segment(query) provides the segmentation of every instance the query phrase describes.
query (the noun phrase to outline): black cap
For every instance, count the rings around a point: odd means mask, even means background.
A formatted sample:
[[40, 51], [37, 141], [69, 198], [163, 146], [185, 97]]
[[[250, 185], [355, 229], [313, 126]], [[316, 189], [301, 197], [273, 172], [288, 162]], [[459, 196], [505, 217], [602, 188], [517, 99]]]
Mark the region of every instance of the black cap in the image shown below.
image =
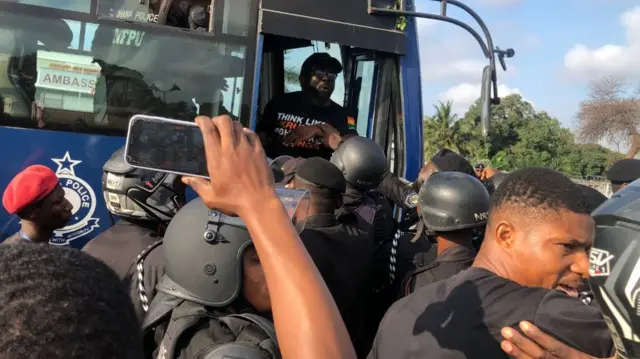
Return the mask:
[[337, 74], [342, 72], [343, 68], [340, 62], [335, 58], [334, 58], [327, 53], [314, 53], [305, 60], [302, 65], [300, 74], [305, 75], [311, 72], [313, 68], [317, 68], [322, 70], [327, 69]]
[[319, 157], [307, 158], [301, 165], [300, 165], [296, 174], [296, 177], [303, 181], [310, 183], [322, 189], [325, 189], [342, 194], [346, 191], [346, 181], [342, 172], [333, 164], [327, 160]]
[[[283, 177], [281, 181], [278, 181], [282, 184], [285, 185], [292, 181], [298, 170], [300, 166], [306, 159], [301, 157], [294, 158], [290, 157], [291, 158], [282, 164], [281, 169], [283, 173]], [[280, 156], [283, 157], [285, 156]]]
[[284, 155], [277, 157], [269, 162], [271, 163], [270, 164], [278, 168], [283, 169], [283, 165], [290, 160], [294, 158], [291, 156], [285, 155]]
[[617, 162], [606, 171], [606, 175], [609, 180], [610, 181], [615, 184], [619, 184], [628, 183], [632, 182], [640, 177], [640, 160], [634, 159], [624, 159]]
[[440, 172], [450, 171], [455, 172], [465, 173], [475, 177], [476, 175], [473, 167], [466, 158], [451, 150], [446, 148], [441, 148], [431, 159], [431, 161], [436, 167]]

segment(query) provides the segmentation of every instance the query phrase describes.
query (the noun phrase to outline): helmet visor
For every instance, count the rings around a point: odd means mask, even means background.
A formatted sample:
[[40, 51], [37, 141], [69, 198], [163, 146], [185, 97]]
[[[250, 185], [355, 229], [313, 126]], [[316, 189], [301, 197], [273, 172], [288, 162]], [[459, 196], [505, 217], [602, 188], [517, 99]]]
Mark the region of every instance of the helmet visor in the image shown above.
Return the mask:
[[310, 204], [310, 193], [306, 190], [282, 188], [276, 188], [276, 192], [283, 204], [290, 218], [298, 231], [299, 232], [304, 229], [304, 223], [308, 213]]

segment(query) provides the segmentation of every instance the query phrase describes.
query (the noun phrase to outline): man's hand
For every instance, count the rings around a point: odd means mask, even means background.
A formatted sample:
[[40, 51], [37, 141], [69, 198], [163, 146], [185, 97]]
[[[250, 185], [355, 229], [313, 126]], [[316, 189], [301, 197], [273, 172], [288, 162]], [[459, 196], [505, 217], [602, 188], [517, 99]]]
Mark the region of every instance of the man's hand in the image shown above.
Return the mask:
[[[501, 348], [513, 358], [522, 359], [596, 359], [596, 358], [572, 348], [565, 344], [546, 334], [529, 322], [524, 321], [519, 324], [521, 329], [527, 336], [520, 334], [517, 330], [507, 327], [503, 328], [501, 333], [505, 340], [501, 342]], [[615, 357], [607, 358], [614, 359]]]
[[480, 178], [482, 180], [487, 180], [489, 179], [499, 172], [501, 172], [499, 170], [492, 168], [485, 168], [482, 172]]
[[330, 148], [334, 150], [339, 146], [343, 139], [339, 131], [332, 126], [328, 124], [324, 123], [324, 124], [319, 125], [323, 132], [323, 133], [320, 139], [322, 143], [325, 147]]
[[201, 178], [191, 177], [184, 177], [183, 182], [194, 189], [208, 207], [231, 214], [242, 215], [251, 209], [253, 203], [277, 198], [272, 171], [267, 163], [264, 151], [256, 134], [249, 130], [243, 128], [239, 122], [235, 122], [228, 116], [219, 116], [212, 119], [204, 116], [199, 116], [195, 120], [202, 132], [210, 181]]
[[305, 141], [314, 137], [319, 137], [324, 134], [323, 129], [317, 125], [311, 126], [300, 126], [296, 128], [290, 132], [286, 135], [283, 142], [287, 145], [293, 145], [301, 141]]

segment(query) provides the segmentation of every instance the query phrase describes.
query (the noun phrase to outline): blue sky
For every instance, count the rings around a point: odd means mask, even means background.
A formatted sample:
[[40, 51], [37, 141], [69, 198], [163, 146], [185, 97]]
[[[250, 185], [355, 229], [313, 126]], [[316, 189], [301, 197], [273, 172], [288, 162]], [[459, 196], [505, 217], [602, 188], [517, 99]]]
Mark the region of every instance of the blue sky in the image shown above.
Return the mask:
[[[508, 61], [508, 72], [499, 72], [500, 96], [518, 92], [539, 110], [544, 110], [560, 120], [565, 127], [575, 128], [575, 116], [580, 102], [584, 99], [590, 82], [608, 75], [622, 76], [640, 80], [640, 3], [636, 0], [465, 0], [485, 20], [493, 36], [494, 44], [502, 48], [515, 48], [516, 56]], [[463, 30], [453, 25], [424, 19], [419, 19], [419, 31], [423, 84], [423, 101], [426, 115], [433, 112], [432, 104], [440, 100], [452, 100], [457, 111], [462, 115], [479, 94], [479, 84], [482, 68], [486, 63], [475, 40]], [[415, 0], [419, 11], [439, 12], [439, 3], [427, 0]], [[449, 15], [464, 20], [470, 20], [463, 12], [449, 9]]]

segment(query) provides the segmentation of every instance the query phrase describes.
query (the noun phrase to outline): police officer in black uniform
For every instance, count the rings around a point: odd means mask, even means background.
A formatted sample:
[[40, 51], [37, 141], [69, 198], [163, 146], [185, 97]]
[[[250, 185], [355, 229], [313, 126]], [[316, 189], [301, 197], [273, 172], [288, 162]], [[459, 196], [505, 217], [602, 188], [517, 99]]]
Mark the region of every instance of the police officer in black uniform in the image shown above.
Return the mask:
[[619, 357], [636, 358], [640, 357], [640, 346], [638, 338], [640, 334], [640, 319], [637, 314], [638, 302], [633, 302], [629, 300], [630, 295], [636, 295], [640, 289], [640, 283], [637, 278], [638, 264], [640, 260], [640, 251], [638, 245], [640, 238], [640, 181], [636, 180], [618, 192], [591, 214], [596, 223], [596, 237], [590, 255], [590, 276], [588, 280], [599, 308], [612, 334]]
[[181, 209], [170, 223], [162, 243], [167, 263], [166, 274], [157, 287], [158, 294], [153, 298], [142, 327], [145, 338], [145, 353], [150, 356], [167, 359], [191, 359], [195, 358], [216, 359], [230, 358], [247, 359], [267, 359], [280, 357], [272, 323], [257, 313], [270, 313], [271, 307], [266, 281], [250, 236], [243, 222], [237, 217], [228, 216], [207, 208], [200, 198], [196, 198]]
[[473, 229], [486, 226], [490, 202], [489, 194], [484, 185], [476, 178], [467, 174], [455, 172], [440, 172], [430, 176], [420, 189], [418, 209], [421, 220], [426, 228], [430, 239], [434, 239], [437, 243], [437, 255], [436, 260], [427, 265], [416, 268], [408, 277], [404, 286], [404, 295], [408, 295], [419, 288], [452, 276], [470, 267], [476, 255], [476, 251], [473, 246]]
[[613, 191], [614, 193], [620, 190], [630, 183], [640, 178], [640, 160], [636, 159], [624, 159], [619, 161], [618, 161], [609, 168], [606, 172], [607, 179], [611, 182]]
[[354, 343], [357, 346], [361, 336], [362, 320], [366, 311], [365, 303], [370, 293], [375, 246], [370, 233], [359, 228], [354, 214], [348, 212], [336, 217], [335, 211], [341, 207], [342, 199], [346, 189], [346, 181], [341, 171], [329, 161], [319, 157], [313, 157], [303, 161], [296, 172], [294, 180], [295, 188], [310, 191], [310, 201], [308, 215], [304, 220], [297, 218], [297, 226], [300, 231], [300, 237], [323, 278], [334, 299]]
[[[176, 175], [134, 168], [124, 163], [124, 147], [116, 151], [103, 167], [102, 188], [105, 201], [110, 214], [119, 218], [114, 225], [87, 243], [82, 250], [103, 261], [108, 265], [127, 283], [132, 280], [135, 272], [134, 259], [146, 248], [156, 245], [162, 235], [167, 224], [185, 203], [185, 186]], [[163, 275], [164, 267], [162, 258], [147, 263], [155, 269], [147, 271], [149, 276], [154, 274], [158, 279], [146, 278], [154, 283]]]
[[369, 307], [365, 310], [367, 315], [362, 326], [364, 330], [355, 348], [362, 358], [367, 354], [375, 336], [375, 331], [381, 319], [394, 297], [388, 297], [382, 289], [388, 282], [389, 274], [388, 253], [395, 230], [395, 221], [393, 217], [393, 210], [389, 202], [375, 190], [379, 185], [386, 170], [387, 165], [385, 153], [376, 142], [364, 137], [352, 137], [342, 142], [332, 155], [331, 162], [341, 170], [347, 182], [346, 192], [343, 198], [343, 205], [338, 214], [353, 213], [357, 216], [358, 227], [371, 233], [376, 247], [376, 251], [372, 282], [372, 291], [366, 303]]
[[[475, 172], [473, 167], [466, 158], [451, 150], [443, 148], [434, 155], [421, 170], [419, 175], [415, 182], [411, 184], [411, 189], [405, 191], [407, 196], [404, 216], [399, 229], [396, 233], [388, 251], [389, 255], [390, 281], [388, 289], [392, 293], [395, 300], [401, 291], [403, 281], [408, 273], [417, 267], [426, 265], [432, 262], [437, 257], [437, 247], [425, 235], [424, 222], [420, 221], [418, 213], [415, 208], [418, 203], [418, 193], [423, 183], [432, 175], [436, 173], [448, 171], [462, 173], [475, 177]], [[384, 181], [379, 188], [381, 193], [389, 198], [386, 194], [392, 189]], [[390, 198], [395, 204], [399, 198]]]
[[[137, 313], [142, 320], [149, 308], [149, 303], [156, 293], [156, 285], [165, 273], [164, 264], [165, 263], [163, 241], [159, 240], [142, 251], [137, 257], [135, 261], [135, 278], [131, 282], [130, 289], [130, 293]], [[267, 160], [270, 164], [273, 176], [276, 182], [282, 181], [284, 175], [281, 169], [278, 167], [279, 163], [277, 160], [271, 160], [267, 158]]]
[[376, 243], [381, 244], [391, 239], [393, 234], [394, 224], [392, 209], [388, 201], [372, 190], [377, 188], [386, 170], [386, 156], [378, 144], [368, 138], [360, 137], [353, 137], [344, 141], [334, 152], [331, 158], [331, 162], [342, 171], [347, 184], [345, 193], [343, 197], [343, 210], [356, 214], [360, 228], [372, 231]]
[[421, 170], [416, 180], [412, 184], [390, 172], [385, 173], [379, 187], [380, 193], [400, 208], [409, 209], [415, 208], [417, 204], [417, 194], [425, 180], [433, 173], [445, 171], [452, 171], [466, 173], [475, 177], [475, 170], [468, 160], [459, 154], [447, 148], [442, 148], [435, 154], [430, 159]]

